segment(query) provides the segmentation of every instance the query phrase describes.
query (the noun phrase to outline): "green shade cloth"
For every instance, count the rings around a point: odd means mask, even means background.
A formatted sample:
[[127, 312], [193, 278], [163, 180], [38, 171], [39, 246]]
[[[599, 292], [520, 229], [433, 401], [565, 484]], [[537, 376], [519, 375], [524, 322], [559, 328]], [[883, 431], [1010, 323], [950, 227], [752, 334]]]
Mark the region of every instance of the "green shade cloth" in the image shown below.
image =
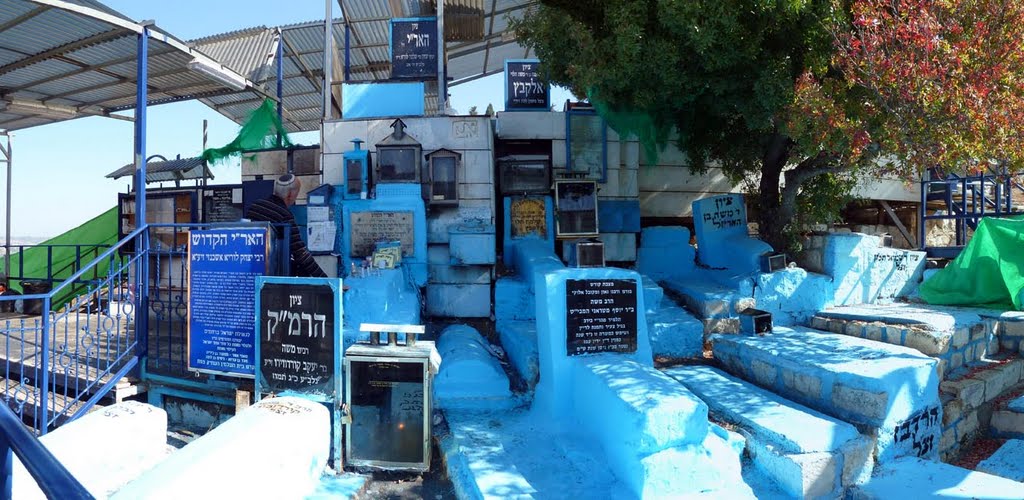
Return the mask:
[[[77, 255], [75, 245], [79, 245], [81, 260], [80, 265], [83, 267], [112, 246], [117, 243], [117, 209], [115, 207], [69, 231], [34, 246], [25, 248], [23, 252], [13, 253], [10, 260], [11, 271], [4, 273], [11, 277], [10, 288], [22, 291], [19, 280], [43, 280], [47, 279], [48, 253], [48, 246], [52, 247], [52, 276], [55, 280], [54, 287], [58, 285], [60, 280], [69, 277], [76, 272], [75, 263]], [[77, 295], [87, 291], [84, 286], [69, 286], [61, 291], [52, 301], [55, 310]], [[82, 276], [82, 280], [104, 279], [107, 275], [111, 259], [105, 259]], [[0, 259], [0, 268], [4, 260]]]
[[919, 290], [920, 297], [929, 304], [977, 306], [1021, 310], [1021, 292], [1024, 287], [1024, 218], [983, 218], [969, 243], [955, 260], [923, 283]]
[[228, 158], [250, 151], [275, 148], [286, 148], [292, 146], [282, 122], [278, 119], [275, 102], [269, 99], [265, 99], [262, 105], [253, 112], [242, 127], [239, 133], [233, 141], [223, 147], [206, 149], [202, 154], [202, 158], [210, 164], [215, 164]]

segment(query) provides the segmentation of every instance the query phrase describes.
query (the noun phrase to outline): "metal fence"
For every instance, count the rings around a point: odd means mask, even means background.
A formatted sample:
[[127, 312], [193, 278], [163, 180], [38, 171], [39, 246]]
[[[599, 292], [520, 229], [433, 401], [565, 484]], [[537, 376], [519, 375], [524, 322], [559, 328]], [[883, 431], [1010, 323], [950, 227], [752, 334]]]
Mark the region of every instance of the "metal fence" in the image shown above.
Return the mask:
[[[944, 174], [938, 169], [929, 169], [929, 175], [921, 181], [920, 225], [918, 230], [921, 246], [933, 257], [954, 258], [966, 244], [969, 238], [969, 230], [976, 229], [978, 223], [982, 217], [1002, 217], [1020, 212], [1021, 196], [1024, 192], [1024, 175], [1010, 173], [1004, 169], [1000, 172], [989, 172], [976, 175], [962, 176], [954, 173]], [[933, 220], [953, 220], [955, 235], [954, 247], [932, 247], [927, 245], [928, 221]], [[928, 202], [940, 202], [943, 213], [929, 213]]]
[[[139, 229], [86, 264], [75, 263], [76, 271], [44, 294], [0, 296], [0, 307], [8, 317], [0, 322], [0, 339], [3, 376], [0, 396], [16, 415], [41, 434], [54, 427], [84, 414], [137, 365], [141, 350], [136, 328], [137, 301], [141, 300], [145, 273], [142, 263], [147, 252], [147, 229]], [[129, 244], [142, 251], [126, 255], [121, 250]], [[59, 303], [54, 302], [55, 297], [67, 298]], [[106, 272], [98, 273], [96, 269], [104, 267]], [[23, 313], [37, 311], [38, 315]]]

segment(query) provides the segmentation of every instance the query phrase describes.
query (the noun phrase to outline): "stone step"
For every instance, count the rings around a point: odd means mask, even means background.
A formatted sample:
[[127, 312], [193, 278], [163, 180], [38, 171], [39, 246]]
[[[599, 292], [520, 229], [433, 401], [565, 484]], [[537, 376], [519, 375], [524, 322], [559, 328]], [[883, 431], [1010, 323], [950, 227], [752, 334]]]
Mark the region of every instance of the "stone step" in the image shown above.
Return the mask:
[[850, 489], [845, 497], [850, 500], [874, 500], [932, 498], [979, 498], [1024, 499], [1024, 483], [981, 472], [973, 471], [945, 463], [929, 461], [914, 457], [903, 457], [876, 468], [875, 475], [866, 483]]
[[675, 359], [694, 358], [702, 357], [703, 351], [704, 324], [684, 308], [666, 301], [661, 308], [651, 311], [649, 307], [646, 317], [650, 342], [653, 354], [657, 357], [666, 357]]
[[666, 374], [680, 382], [708, 404], [712, 416], [735, 425], [746, 431], [748, 450], [754, 465], [780, 486], [787, 496], [803, 498], [834, 497], [841, 495], [846, 487], [866, 481], [873, 469], [872, 444], [868, 438], [861, 436], [854, 426], [786, 399], [708, 366], [678, 366], [664, 370]]
[[978, 464], [977, 471], [986, 473], [1020, 482], [1024, 482], [1024, 440], [1012, 439], [1005, 443], [992, 455], [987, 459]]
[[699, 278], [695, 276], [688, 278], [670, 278], [660, 282], [661, 286], [672, 294], [677, 302], [685, 306], [701, 319], [719, 319], [736, 317], [738, 311], [753, 306], [753, 300], [748, 297], [741, 296], [737, 289]]
[[[961, 445], [972, 441], [980, 428], [984, 427], [984, 418], [992, 409], [992, 404], [1000, 399], [1020, 383], [1024, 374], [1024, 360], [1016, 359], [1004, 359], [1002, 360], [988, 360], [972, 364], [970, 372], [957, 372], [954, 377], [940, 383], [940, 392], [943, 399], [943, 437], [941, 441], [940, 452], [945, 457], [955, 456]], [[1014, 425], [1014, 418], [1004, 419], [1000, 411], [993, 411], [990, 423], [993, 434], [1001, 435], [999, 430]], [[1014, 437], [1011, 433], [1004, 437]]]
[[1022, 395], [1010, 400], [1000, 407], [994, 410], [990, 422], [990, 429], [992, 434], [999, 437], [1007, 437], [1020, 439], [1024, 439], [1024, 395]]
[[815, 329], [909, 347], [939, 360], [938, 368], [942, 376], [967, 364], [999, 352], [999, 343], [994, 334], [994, 325], [1001, 321], [1002, 311], [919, 304], [893, 303], [835, 307], [819, 312], [812, 318], [811, 325]]
[[779, 395], [824, 413], [859, 426], [862, 431], [876, 435], [876, 456], [881, 463], [906, 454], [937, 459], [941, 428], [941, 410], [935, 360], [909, 348], [799, 327], [777, 327], [772, 334], [762, 336], [712, 335], [714, 355], [732, 373], [757, 384]]

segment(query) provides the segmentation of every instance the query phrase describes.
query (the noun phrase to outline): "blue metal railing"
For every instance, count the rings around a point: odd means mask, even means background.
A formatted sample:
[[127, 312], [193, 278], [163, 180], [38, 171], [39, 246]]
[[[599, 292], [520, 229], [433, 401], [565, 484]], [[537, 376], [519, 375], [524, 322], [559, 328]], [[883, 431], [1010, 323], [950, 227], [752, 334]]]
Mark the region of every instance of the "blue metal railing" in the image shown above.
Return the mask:
[[[41, 300], [41, 313], [38, 317], [22, 316], [4, 319], [0, 326], [4, 351], [0, 356], [3, 367], [2, 398], [18, 417], [27, 422], [40, 434], [61, 423], [72, 420], [86, 412], [136, 366], [143, 352], [138, 351], [140, 337], [135, 332], [135, 315], [141, 295], [140, 265], [147, 254], [148, 228], [140, 228], [81, 267], [47, 293], [0, 297], [0, 305], [14, 301]], [[135, 255], [122, 255], [120, 251], [126, 244], [142, 250]], [[54, 297], [71, 297], [67, 304], [53, 304]], [[101, 274], [95, 270], [103, 265], [108, 269]]]
[[12, 475], [13, 457], [16, 455], [47, 498], [72, 500], [79, 499], [93, 499], [92, 495], [67, 470], [23, 425], [16, 415], [7, 407], [0, 405], [0, 495], [6, 499], [12, 498]]
[[[930, 177], [921, 180], [920, 226], [918, 230], [921, 247], [927, 251], [929, 256], [954, 258], [966, 244], [968, 237], [968, 228], [975, 229], [982, 217], [1000, 217], [1014, 213], [1013, 194], [1015, 190], [1024, 193], [1024, 187], [1017, 180], [1021, 174], [1013, 175], [1004, 170], [1002, 172], [963, 176], [953, 173], [942, 175], [937, 168], [929, 169]], [[928, 220], [954, 220], [955, 240], [953, 247], [932, 247], [927, 245]], [[946, 208], [944, 214], [928, 214], [928, 201], [942, 201]]]
[[[110, 246], [103, 244], [79, 244], [69, 245], [11, 245], [11, 251], [12, 269], [6, 270], [7, 278], [11, 281], [29, 280], [53, 283], [63, 281], [63, 275], [77, 272], [82, 268], [83, 262], [89, 262]], [[25, 250], [44, 248], [47, 255], [45, 276], [31, 276], [25, 274]], [[75, 258], [59, 267], [54, 266], [54, 250], [69, 249], [74, 248]]]

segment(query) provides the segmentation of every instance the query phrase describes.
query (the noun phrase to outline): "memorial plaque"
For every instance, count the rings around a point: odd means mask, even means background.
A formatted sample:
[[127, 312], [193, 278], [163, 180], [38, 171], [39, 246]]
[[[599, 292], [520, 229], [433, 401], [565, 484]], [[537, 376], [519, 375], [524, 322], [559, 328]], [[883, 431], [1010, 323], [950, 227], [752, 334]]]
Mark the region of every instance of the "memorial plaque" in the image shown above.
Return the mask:
[[205, 189], [203, 192], [203, 221], [207, 223], [228, 222], [237, 222], [243, 217], [242, 196], [242, 188], [238, 187], [227, 187], [229, 188]]
[[397, 79], [426, 80], [436, 78], [437, 74], [437, 40], [438, 30], [435, 18], [410, 18], [406, 19], [392, 19], [391, 26], [391, 48], [392, 78]]
[[350, 253], [352, 257], [362, 257], [371, 256], [375, 248], [376, 243], [383, 241], [401, 241], [402, 256], [411, 256], [414, 252], [414, 228], [412, 212], [389, 212], [373, 211], [371, 212], [352, 212], [349, 225], [351, 246]]
[[188, 258], [189, 262], [188, 273], [189, 290], [188, 305], [188, 361], [190, 370], [246, 376], [252, 376], [254, 372], [255, 340], [255, 279], [266, 273], [268, 262], [267, 230], [262, 228], [236, 228], [232, 229], [194, 230], [189, 233]]
[[566, 280], [566, 346], [568, 355], [592, 354], [605, 352], [630, 353], [637, 351], [637, 284], [635, 280], [627, 279], [591, 279], [587, 280]]
[[510, 205], [511, 235], [514, 239], [534, 235], [544, 238], [547, 234], [547, 213], [544, 199], [536, 198], [523, 198], [512, 200]]
[[550, 108], [550, 87], [541, 81], [538, 70], [540, 60], [506, 60], [505, 65], [505, 111], [525, 110], [546, 111]]
[[263, 282], [259, 292], [259, 372], [261, 392], [278, 393], [285, 391], [292, 391], [332, 398], [337, 397], [334, 376], [336, 367], [335, 334], [337, 321], [336, 314], [336, 290], [326, 282], [320, 285], [283, 282]]

